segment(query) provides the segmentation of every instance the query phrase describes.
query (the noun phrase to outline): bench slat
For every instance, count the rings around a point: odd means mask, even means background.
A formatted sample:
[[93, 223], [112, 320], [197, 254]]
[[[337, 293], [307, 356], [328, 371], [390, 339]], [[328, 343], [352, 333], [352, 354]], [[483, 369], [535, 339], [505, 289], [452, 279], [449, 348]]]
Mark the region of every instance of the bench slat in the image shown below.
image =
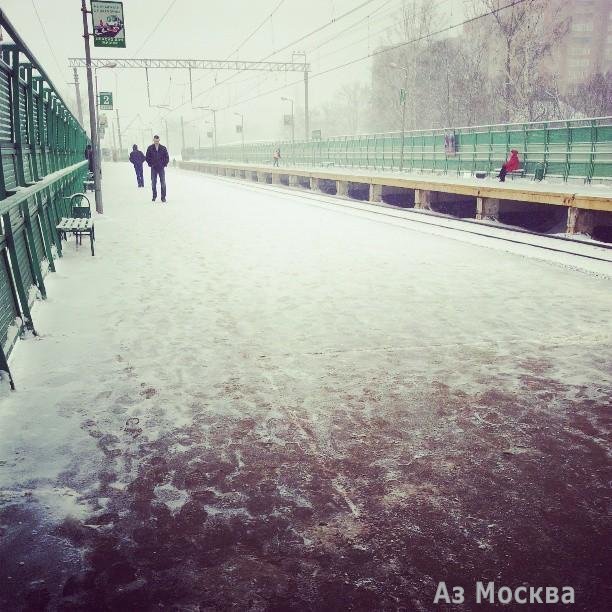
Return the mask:
[[88, 231], [92, 229], [95, 223], [89, 218], [62, 218], [60, 222], [55, 228], [62, 231]]

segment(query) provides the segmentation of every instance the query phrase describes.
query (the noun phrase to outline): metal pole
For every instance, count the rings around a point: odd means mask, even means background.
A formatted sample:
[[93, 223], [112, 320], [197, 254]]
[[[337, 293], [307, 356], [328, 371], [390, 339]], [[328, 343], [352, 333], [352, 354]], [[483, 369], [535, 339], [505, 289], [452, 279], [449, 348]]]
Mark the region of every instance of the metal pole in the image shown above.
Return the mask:
[[164, 121], [165, 125], [165, 133], [166, 147], [169, 148], [168, 126], [167, 120], [164, 117], [162, 120]]
[[409, 71], [405, 70], [405, 84], [403, 100], [402, 111], [402, 135], [401, 142], [400, 163], [399, 170], [402, 171], [403, 169], [404, 155], [405, 126], [406, 102], [407, 95], [408, 81], [408, 72]]
[[182, 148], [181, 155], [182, 155], [185, 148], [185, 140], [184, 123], [184, 119], [182, 115], [181, 118], [181, 123], [182, 143]]
[[[86, 68], [87, 74], [90, 122], [91, 140], [94, 146], [97, 141], [96, 116], [96, 102], [94, 98], [94, 93], [91, 63], [90, 42], [88, 29], [87, 16], [90, 11], [87, 11], [86, 0], [81, 0], [82, 4], [81, 9], [83, 21], [83, 35], [85, 43]], [[94, 182], [96, 211], [101, 214], [103, 213], [103, 206], [100, 175], [100, 162], [98, 154], [94, 153]]]
[[294, 104], [293, 99], [291, 99], [292, 111], [292, 144], [291, 155], [292, 163], [295, 164], [295, 125], [294, 108]]
[[294, 103], [292, 99], [291, 98], [292, 112], [291, 114], [292, 118], [292, 145], [294, 144], [295, 138], [295, 132]]
[[305, 101], [304, 105], [305, 119], [305, 139], [308, 140], [310, 139], [309, 121], [309, 100], [308, 77], [308, 71], [304, 71], [304, 85]]
[[211, 109], [211, 110], [213, 114], [213, 154], [216, 160], [217, 154], [216, 155], [217, 146], [217, 136], [216, 115], [216, 111], [215, 109]]
[[117, 108], [116, 110], [116, 114], [117, 128], [119, 144], [119, 159], [121, 159], [123, 147], [122, 146], [122, 140], [119, 115], [118, 110]]
[[100, 160], [99, 165], [100, 163], [99, 171], [101, 176], [101, 158], [100, 135], [100, 121], [99, 96], [97, 74], [97, 68], [94, 68], [95, 93], [96, 107], [96, 125], [97, 139], [95, 144], [96, 156]]
[[116, 141], [115, 128], [115, 124], [113, 121], [112, 126], [112, 130], [113, 146], [113, 150], [115, 154], [115, 158], [114, 161], [117, 161], [117, 152]]
[[79, 84], [78, 73], [76, 66], [73, 70], [75, 90], [77, 103], [77, 109], [79, 121], [82, 126], [83, 124], [83, 119], [82, 104]]
[[243, 163], [245, 162], [245, 158], [244, 137], [244, 117], [245, 116], [241, 115], [241, 131], [242, 151], [242, 159]]

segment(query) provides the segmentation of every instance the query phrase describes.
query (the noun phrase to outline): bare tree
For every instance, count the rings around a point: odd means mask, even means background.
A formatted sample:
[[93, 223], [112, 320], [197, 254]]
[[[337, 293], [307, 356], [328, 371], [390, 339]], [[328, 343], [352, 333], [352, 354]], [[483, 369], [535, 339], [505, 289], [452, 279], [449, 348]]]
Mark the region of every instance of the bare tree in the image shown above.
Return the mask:
[[492, 27], [490, 50], [492, 65], [502, 74], [497, 79], [496, 87], [503, 104], [500, 120], [504, 122], [515, 121], [534, 121], [540, 119], [554, 108], [555, 93], [550, 97], [550, 90], [555, 88], [554, 81], [544, 78], [543, 73], [544, 60], [550, 57], [552, 49], [563, 37], [567, 31], [568, 25], [567, 20], [549, 18], [554, 14], [546, 11], [548, 4], [547, 0], [526, 0], [503, 10], [498, 10], [507, 4], [507, 0], [474, 0], [471, 9], [473, 13], [482, 14], [483, 11], [495, 11], [491, 17], [483, 21], [483, 25]]
[[[313, 129], [321, 129], [324, 136], [345, 135], [352, 135], [367, 132], [371, 127], [368, 122], [369, 118], [368, 110], [371, 103], [371, 87], [363, 83], [355, 82], [341, 86], [336, 92], [331, 101], [325, 103], [312, 109], [310, 113], [310, 122]], [[303, 128], [303, 119], [302, 106], [297, 104], [296, 130], [300, 133]]]
[[594, 74], [588, 81], [577, 86], [574, 89], [567, 97], [567, 101], [574, 110], [581, 115], [587, 117], [597, 117], [608, 116], [612, 114], [612, 72], [608, 71], [605, 75], [601, 73]]

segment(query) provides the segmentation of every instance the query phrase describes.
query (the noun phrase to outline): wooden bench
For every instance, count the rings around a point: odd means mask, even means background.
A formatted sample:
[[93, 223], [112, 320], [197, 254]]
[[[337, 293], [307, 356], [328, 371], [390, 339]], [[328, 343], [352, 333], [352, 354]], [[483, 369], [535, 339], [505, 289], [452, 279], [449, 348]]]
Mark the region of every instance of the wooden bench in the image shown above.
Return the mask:
[[[525, 168], [519, 168], [519, 169], [509, 172], [506, 173], [506, 177], [510, 177], [513, 179], [516, 177], [523, 178], [526, 176], [526, 172]], [[501, 167], [494, 170], [495, 175], [498, 176], [501, 170]]]
[[92, 172], [88, 172], [87, 177], [83, 182], [83, 190], [84, 192], [91, 191], [95, 191], [95, 188], [94, 175]]
[[77, 244], [82, 244], [82, 235], [85, 234], [89, 235], [92, 257], [95, 254], [94, 249], [95, 236], [94, 221], [90, 218], [62, 218], [56, 228], [60, 235], [60, 238], [66, 238], [67, 233], [71, 233], [75, 235]]
[[89, 234], [92, 257], [95, 253], [94, 251], [95, 233], [94, 222], [91, 218], [91, 205], [87, 197], [84, 193], [78, 193], [66, 198], [71, 201], [71, 217], [62, 217], [61, 221], [56, 226], [60, 239], [66, 239], [68, 233], [75, 235], [77, 245], [82, 243], [82, 234]]

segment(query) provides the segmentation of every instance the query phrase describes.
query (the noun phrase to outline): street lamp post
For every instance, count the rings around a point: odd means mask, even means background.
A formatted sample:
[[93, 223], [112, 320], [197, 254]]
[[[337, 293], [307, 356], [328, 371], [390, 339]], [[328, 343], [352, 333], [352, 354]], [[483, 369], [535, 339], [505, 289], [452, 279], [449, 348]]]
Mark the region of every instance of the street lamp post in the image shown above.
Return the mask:
[[408, 68], [400, 66], [395, 63], [391, 63], [390, 67], [398, 69], [404, 71], [405, 78], [404, 85], [404, 89], [401, 95], [402, 105], [402, 136], [401, 140], [400, 163], [399, 170], [402, 171], [403, 169], [404, 155], [405, 125], [406, 107], [406, 103], [408, 84]]
[[291, 104], [291, 115], [292, 137], [292, 146], [293, 146], [295, 139], [295, 131], [294, 110], [294, 102], [292, 99], [285, 97], [281, 97], [282, 102], [283, 101], [289, 101]]
[[96, 143], [95, 141], [96, 151], [95, 155], [98, 159], [97, 172], [101, 174], [101, 153], [100, 142], [99, 99], [97, 71], [104, 68], [114, 68], [117, 66], [116, 62], [111, 61], [94, 68], [95, 89], [96, 105]]
[[281, 101], [289, 101], [291, 104], [291, 117], [292, 139], [291, 158], [293, 163], [295, 159], [295, 132], [294, 103], [293, 99], [285, 97], [281, 97]]
[[[87, 80], [88, 88], [88, 93], [90, 128], [92, 146], [95, 147], [97, 142], [96, 115], [96, 107], [97, 101], [94, 97], [93, 79], [92, 72], [90, 44], [90, 34], [88, 28], [88, 14], [91, 12], [87, 10], [86, 0], [81, 0], [81, 8], [83, 24], [83, 34], [85, 50]], [[101, 186], [99, 172], [100, 162], [97, 154], [94, 150], [93, 156], [94, 176], [94, 186], [96, 211], [101, 214], [103, 213], [103, 206]]]
[[244, 118], [243, 114], [237, 112], [233, 113], [241, 118], [241, 132], [242, 154], [242, 161], [244, 164], [245, 160], [244, 139]]
[[216, 117], [216, 113], [218, 109], [215, 109], [209, 106], [202, 106], [200, 107], [192, 107], [195, 109], [208, 110], [212, 112], [213, 116], [213, 156], [216, 160], [217, 140], [217, 132]]
[[166, 118], [162, 116], [161, 120], [164, 124], [165, 128], [165, 133], [166, 147], [169, 148], [169, 144], [168, 127], [168, 123]]
[[[164, 117], [160, 117], [160, 120], [164, 122], [165, 126], [165, 134], [166, 146], [167, 148], [169, 143], [168, 126], [167, 119]], [[169, 109], [170, 109], [170, 105], [148, 105], [152, 108]]]

